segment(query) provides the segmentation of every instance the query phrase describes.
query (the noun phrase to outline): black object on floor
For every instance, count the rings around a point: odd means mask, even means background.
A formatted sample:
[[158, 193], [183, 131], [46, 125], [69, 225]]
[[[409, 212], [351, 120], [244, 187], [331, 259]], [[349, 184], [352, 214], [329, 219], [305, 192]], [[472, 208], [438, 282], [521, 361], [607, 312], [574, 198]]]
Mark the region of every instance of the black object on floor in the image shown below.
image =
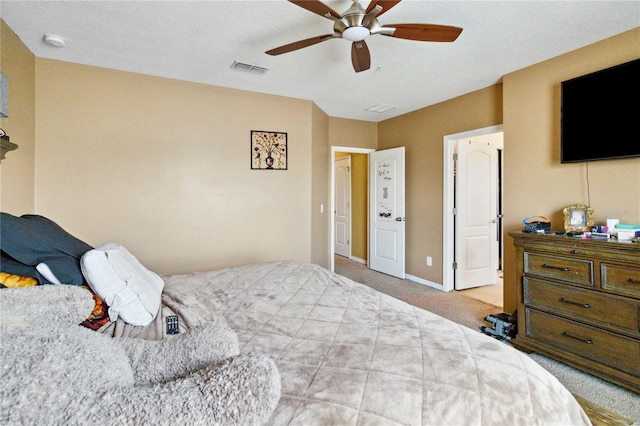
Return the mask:
[[517, 317], [515, 311], [514, 314], [502, 313], [486, 316], [485, 320], [491, 323], [492, 327], [482, 326], [479, 329], [484, 333], [499, 340], [509, 340], [517, 334]]

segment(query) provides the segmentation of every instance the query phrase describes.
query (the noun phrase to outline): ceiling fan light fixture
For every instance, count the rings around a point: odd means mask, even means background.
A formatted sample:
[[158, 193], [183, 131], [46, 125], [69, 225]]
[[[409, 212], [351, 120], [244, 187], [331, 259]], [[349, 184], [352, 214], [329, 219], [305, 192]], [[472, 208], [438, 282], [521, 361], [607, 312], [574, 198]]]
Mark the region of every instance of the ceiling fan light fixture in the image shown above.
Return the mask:
[[352, 0], [352, 5], [347, 11], [340, 15], [321, 0], [287, 0], [308, 11], [321, 16], [333, 22], [333, 33], [316, 36], [291, 43], [266, 51], [268, 55], [274, 56], [312, 46], [325, 41], [336, 38], [342, 38], [352, 42], [351, 51], [351, 62], [356, 73], [368, 70], [371, 64], [371, 56], [367, 45], [364, 40], [371, 35], [382, 35], [393, 38], [428, 42], [454, 42], [461, 32], [462, 28], [444, 25], [403, 23], [384, 26], [378, 21], [378, 17], [396, 5], [402, 0], [370, 0], [366, 10], [360, 5], [359, 0]]
[[344, 30], [342, 34], [342, 38], [355, 42], [361, 41], [370, 35], [369, 29], [363, 26], [353, 26]]

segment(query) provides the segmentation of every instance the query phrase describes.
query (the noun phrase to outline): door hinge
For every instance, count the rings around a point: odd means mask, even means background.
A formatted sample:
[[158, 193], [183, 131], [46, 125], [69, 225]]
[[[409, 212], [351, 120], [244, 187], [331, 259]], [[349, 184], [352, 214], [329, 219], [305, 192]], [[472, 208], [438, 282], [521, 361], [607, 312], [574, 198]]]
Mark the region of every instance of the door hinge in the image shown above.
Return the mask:
[[452, 269], [455, 269], [453, 270], [457, 269], [458, 264], [456, 263], [458, 262], [453, 262], [452, 265]]
[[458, 160], [458, 155], [459, 154], [455, 153], [453, 155], [453, 160], [456, 161]]
[[452, 210], [452, 214], [455, 216], [456, 214], [457, 216], [458, 210], [457, 208], [453, 208]]

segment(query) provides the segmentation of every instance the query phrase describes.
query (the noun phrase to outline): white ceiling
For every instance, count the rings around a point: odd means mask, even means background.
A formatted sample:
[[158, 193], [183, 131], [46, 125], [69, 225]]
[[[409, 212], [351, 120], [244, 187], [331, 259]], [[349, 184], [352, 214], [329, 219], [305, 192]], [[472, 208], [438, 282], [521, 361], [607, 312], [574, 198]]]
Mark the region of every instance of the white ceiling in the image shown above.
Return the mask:
[[[333, 32], [333, 22], [285, 0], [140, 1], [19, 1], [1, 0], [0, 15], [36, 57], [46, 58], [226, 87], [311, 100], [330, 116], [377, 122], [496, 84], [503, 75], [640, 26], [640, 1], [456, 1], [404, 0], [379, 18], [380, 24], [425, 23], [463, 27], [463, 32], [454, 43], [419, 42], [376, 35], [366, 39], [371, 55], [371, 69], [355, 74], [350, 59], [351, 42], [343, 39], [334, 39], [279, 56], [268, 56], [264, 51], [296, 41]], [[230, 67], [235, 60], [270, 68], [265, 75], [234, 71]], [[43, 43], [43, 34], [55, 33], [66, 39], [66, 48], [57, 48]], [[340, 14], [350, 7], [351, 0], [325, 0], [326, 4]], [[384, 113], [369, 112], [365, 109], [379, 104], [398, 107]], [[365, 9], [369, 0], [361, 0]]]

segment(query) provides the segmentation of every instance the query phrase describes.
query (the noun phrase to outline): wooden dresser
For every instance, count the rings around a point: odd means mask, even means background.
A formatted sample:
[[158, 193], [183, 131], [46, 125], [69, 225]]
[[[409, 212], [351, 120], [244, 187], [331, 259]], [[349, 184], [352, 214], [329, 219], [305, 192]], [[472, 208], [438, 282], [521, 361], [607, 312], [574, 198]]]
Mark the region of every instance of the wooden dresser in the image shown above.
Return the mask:
[[519, 349], [529, 352], [534, 351], [640, 393], [640, 243], [585, 239], [573, 237], [512, 232], [516, 253], [516, 275], [518, 282], [518, 333], [512, 344]]

